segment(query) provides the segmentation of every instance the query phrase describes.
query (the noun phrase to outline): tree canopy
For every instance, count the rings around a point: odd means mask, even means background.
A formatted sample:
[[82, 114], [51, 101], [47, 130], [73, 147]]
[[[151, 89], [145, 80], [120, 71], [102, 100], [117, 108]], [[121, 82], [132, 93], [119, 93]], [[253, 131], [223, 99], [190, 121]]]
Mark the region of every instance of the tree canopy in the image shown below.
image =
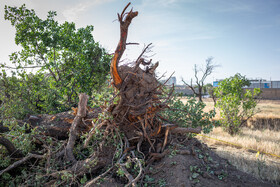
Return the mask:
[[[5, 19], [10, 21], [16, 30], [15, 43], [23, 48], [21, 51], [15, 52], [10, 55], [10, 59], [15, 67], [9, 67], [5, 64], [1, 64], [3, 68], [13, 68], [13, 78], [8, 78], [5, 70], [2, 71], [1, 78], [3, 88], [1, 94], [1, 101], [6, 100], [3, 96], [2, 92], [9, 92], [8, 88], [8, 84], [13, 84], [17, 82], [20, 88], [26, 88], [17, 90], [16, 93], [10, 93], [10, 97], [24, 97], [22, 91], [30, 90], [28, 94], [33, 101], [32, 106], [38, 107], [45, 112], [63, 110], [61, 106], [68, 108], [77, 103], [78, 93], [83, 92], [91, 96], [93, 90], [98, 88], [106, 81], [109, 70], [109, 64], [111, 56], [106, 53], [105, 49], [100, 46], [98, 42], [95, 42], [92, 34], [93, 26], [87, 26], [83, 28], [76, 29], [75, 23], [65, 22], [61, 24], [55, 20], [56, 11], [49, 11], [46, 19], [42, 19], [37, 16], [34, 10], [28, 10], [24, 4], [20, 7], [15, 7], [5, 6]], [[36, 68], [36, 73], [27, 73], [26, 69]], [[31, 82], [32, 89], [27, 86], [27, 82]], [[11, 80], [15, 81], [12, 83]]]

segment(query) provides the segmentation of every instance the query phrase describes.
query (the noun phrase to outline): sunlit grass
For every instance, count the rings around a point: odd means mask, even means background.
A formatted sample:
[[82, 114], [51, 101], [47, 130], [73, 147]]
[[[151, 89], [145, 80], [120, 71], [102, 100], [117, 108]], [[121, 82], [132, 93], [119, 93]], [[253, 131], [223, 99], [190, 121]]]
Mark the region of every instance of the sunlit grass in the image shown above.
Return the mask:
[[[227, 133], [223, 131], [221, 127], [218, 127], [213, 129], [211, 133], [206, 135], [213, 138], [233, 143], [241, 146], [244, 148], [257, 150], [261, 152], [265, 152], [273, 154], [278, 155], [280, 156], [280, 133], [276, 131], [272, 131], [268, 129], [262, 130], [253, 130], [249, 128], [243, 127], [240, 134], [233, 136], [232, 136]], [[221, 145], [228, 145], [228, 144], [204, 137], [200, 138], [210, 144]], [[280, 157], [279, 160], [280, 162]]]

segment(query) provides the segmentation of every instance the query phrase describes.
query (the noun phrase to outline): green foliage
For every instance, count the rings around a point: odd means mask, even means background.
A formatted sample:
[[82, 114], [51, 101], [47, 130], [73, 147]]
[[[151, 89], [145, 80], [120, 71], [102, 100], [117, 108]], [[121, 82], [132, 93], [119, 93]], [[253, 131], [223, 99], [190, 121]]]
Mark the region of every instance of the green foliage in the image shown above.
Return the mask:
[[[65, 110], [70, 108], [76, 104], [78, 100], [78, 93], [85, 93], [91, 96], [94, 91], [99, 89], [102, 84], [107, 80], [111, 56], [107, 54], [105, 50], [100, 47], [99, 43], [95, 42], [92, 35], [93, 26], [76, 29], [74, 23], [65, 22], [61, 24], [55, 21], [56, 12], [50, 11], [45, 20], [38, 17], [34, 10], [29, 10], [23, 4], [20, 8], [15, 7], [5, 6], [5, 19], [10, 21], [16, 30], [15, 43], [23, 48], [21, 51], [15, 52], [10, 55], [10, 59], [16, 68], [12, 72], [12, 76], [8, 78], [6, 70], [2, 70], [0, 77], [0, 99], [2, 102], [2, 111], [7, 111], [7, 116], [13, 116], [20, 118], [28, 113], [53, 113]], [[28, 73], [26, 69], [35, 69], [36, 73]], [[13, 115], [11, 111], [16, 108], [20, 110]], [[3, 68], [8, 66], [2, 64]]]
[[237, 74], [232, 77], [226, 79], [220, 82], [219, 83], [217, 88], [215, 88], [214, 93], [218, 99], [215, 106], [220, 109], [221, 121], [222, 125], [228, 133], [229, 132], [232, 136], [240, 131], [240, 127], [244, 121], [250, 119], [248, 118], [252, 117], [256, 112], [255, 106], [256, 108], [257, 103], [255, 99], [261, 92], [259, 88], [255, 88], [252, 93], [250, 90], [244, 90], [243, 88], [250, 85], [249, 81], [246, 77], [239, 74]]
[[162, 115], [171, 122], [180, 126], [197, 128], [195, 127], [202, 127], [203, 132], [205, 133], [209, 133], [212, 129], [216, 122], [212, 120], [215, 116], [216, 112], [212, 110], [208, 112], [204, 112], [203, 109], [205, 108], [206, 104], [202, 102], [198, 101], [193, 97], [188, 97], [186, 104], [183, 103], [178, 95], [174, 95], [174, 97], [173, 98], [169, 100], [169, 109], [165, 110]]
[[[111, 103], [109, 102], [114, 102], [116, 105], [118, 97], [112, 100], [112, 99], [114, 96], [114, 88], [111, 86], [107, 84], [106, 84], [101, 87], [95, 92], [93, 92], [92, 97], [93, 98], [91, 103], [91, 107], [108, 107]], [[107, 80], [111, 79], [110, 78], [108, 75]]]
[[[8, 139], [16, 148], [21, 150], [21, 152], [25, 155], [30, 152], [35, 150], [35, 146], [33, 142], [34, 138], [38, 133], [39, 132], [35, 129], [31, 129], [31, 132], [27, 133], [26, 132], [29, 128], [29, 124], [18, 124], [15, 120], [11, 121], [5, 121], [3, 122], [3, 126], [9, 128], [9, 132], [3, 133], [0, 135]], [[15, 186], [15, 184], [18, 184], [25, 180], [27, 175], [25, 170], [23, 169], [19, 175], [15, 178], [13, 177], [8, 173], [4, 173], [4, 174], [0, 176], [0, 186]], [[0, 145], [0, 168], [5, 168], [9, 166], [13, 162], [11, 158], [8, 156], [8, 152], [7, 151], [4, 147]]]
[[119, 177], [124, 177], [125, 176], [125, 172], [124, 171], [120, 166], [117, 171], [118, 172], [116, 172]]

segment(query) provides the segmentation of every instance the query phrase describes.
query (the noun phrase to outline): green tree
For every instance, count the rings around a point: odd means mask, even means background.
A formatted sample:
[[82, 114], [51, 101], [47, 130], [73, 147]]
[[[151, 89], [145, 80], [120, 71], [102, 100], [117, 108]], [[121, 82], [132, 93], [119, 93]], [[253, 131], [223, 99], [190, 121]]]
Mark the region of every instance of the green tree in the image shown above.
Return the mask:
[[[22, 100], [31, 99], [35, 101], [29, 106], [24, 106], [32, 110], [32, 108], [43, 109], [46, 111], [58, 111], [69, 108], [77, 103], [78, 93], [83, 92], [89, 95], [92, 95], [93, 90], [98, 88], [106, 81], [109, 70], [109, 64], [111, 57], [98, 43], [94, 41], [92, 34], [93, 26], [88, 26], [77, 30], [74, 23], [65, 22], [61, 24], [55, 21], [56, 12], [52, 11], [48, 12], [47, 18], [44, 20], [38, 17], [34, 10], [29, 10], [23, 4], [20, 8], [16, 7], [5, 6], [5, 19], [10, 21], [16, 30], [15, 43], [23, 48], [21, 51], [15, 52], [10, 55], [10, 59], [15, 67], [9, 67], [2, 63], [2, 68], [13, 68], [13, 78], [8, 78], [4, 69], [1, 74], [2, 86], [4, 86], [1, 93], [8, 92], [8, 87], [17, 85], [20, 89], [14, 93], [8, 93], [16, 97], [20, 96]], [[33, 74], [27, 73], [27, 69], [33, 69], [35, 68], [37, 72]], [[30, 97], [26, 97], [27, 81], [29, 84], [29, 91]], [[2, 95], [1, 99], [3, 103], [7, 103], [6, 98]], [[24, 93], [20, 93], [21, 89]]]
[[217, 97], [217, 101], [215, 106], [220, 109], [221, 121], [222, 125], [229, 134], [233, 135], [239, 132], [242, 125], [244, 123], [251, 117], [256, 113], [256, 108], [257, 102], [255, 99], [261, 92], [259, 88], [256, 88], [252, 91], [243, 88], [250, 85], [249, 80], [244, 76], [238, 73], [237, 74], [218, 83], [218, 87], [214, 89], [214, 93]]

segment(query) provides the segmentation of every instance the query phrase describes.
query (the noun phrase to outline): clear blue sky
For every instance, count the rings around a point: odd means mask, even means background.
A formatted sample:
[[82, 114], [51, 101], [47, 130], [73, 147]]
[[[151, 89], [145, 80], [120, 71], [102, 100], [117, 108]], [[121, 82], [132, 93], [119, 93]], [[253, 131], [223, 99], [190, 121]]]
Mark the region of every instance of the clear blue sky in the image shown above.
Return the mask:
[[[153, 54], [154, 52], [153, 61], [159, 61], [160, 65], [157, 72], [161, 74], [165, 72], [169, 75], [174, 71], [178, 81], [182, 77], [188, 82], [193, 75], [193, 68], [194, 64], [203, 65], [206, 58], [212, 56], [217, 64], [221, 65], [206, 81], [211, 82], [215, 79], [222, 79], [233, 75], [238, 72], [250, 78], [260, 78], [276, 80], [280, 80], [280, 0], [138, 0], [132, 2], [133, 9], [139, 11], [139, 15], [134, 19], [129, 31], [128, 42], [137, 42], [141, 44], [140, 46], [128, 46], [127, 53], [123, 59], [136, 59], [145, 44], [154, 43]], [[14, 39], [15, 29], [11, 26], [9, 22], [4, 20], [4, 5], [14, 5], [19, 6], [25, 2], [27, 8], [34, 9], [41, 18], [46, 18], [48, 10], [55, 10], [58, 14], [57, 19], [60, 23], [67, 20], [75, 22], [77, 27], [83, 27], [87, 25], [94, 25], [93, 37], [97, 41], [110, 52], [114, 52], [119, 39], [119, 23], [116, 21], [117, 15], [129, 1], [123, 0], [29, 0], [1, 0], [0, 9], [0, 33], [0, 62], [8, 62], [10, 53], [19, 49], [14, 43]]]

